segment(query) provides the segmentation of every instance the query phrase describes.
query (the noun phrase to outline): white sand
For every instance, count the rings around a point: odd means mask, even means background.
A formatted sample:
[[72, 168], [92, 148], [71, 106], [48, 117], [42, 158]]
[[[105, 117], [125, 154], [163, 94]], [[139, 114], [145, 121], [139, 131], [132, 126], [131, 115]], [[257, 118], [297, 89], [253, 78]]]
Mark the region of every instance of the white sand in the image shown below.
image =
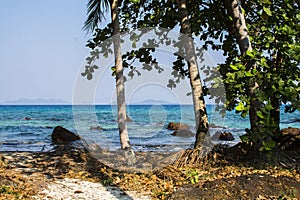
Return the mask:
[[33, 198], [37, 199], [50, 200], [149, 200], [152, 198], [145, 194], [140, 193], [133, 191], [125, 191], [125, 192], [121, 190], [117, 187], [109, 186], [105, 186], [100, 183], [95, 183], [87, 181], [76, 179], [64, 178], [66, 179], [57, 180], [48, 184], [46, 188]]

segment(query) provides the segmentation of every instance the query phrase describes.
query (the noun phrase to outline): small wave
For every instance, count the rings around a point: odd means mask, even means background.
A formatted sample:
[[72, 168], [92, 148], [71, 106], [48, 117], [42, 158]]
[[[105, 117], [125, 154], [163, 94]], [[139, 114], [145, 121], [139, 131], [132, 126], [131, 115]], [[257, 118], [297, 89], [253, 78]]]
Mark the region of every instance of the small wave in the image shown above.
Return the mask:
[[57, 118], [49, 118], [45, 120], [54, 121], [63, 121], [63, 119]]
[[46, 126], [43, 128], [49, 129], [53, 129], [55, 127], [50, 126]]
[[10, 142], [4, 142], [0, 143], [0, 145], [4, 145], [11, 146], [18, 145], [21, 143], [17, 141], [12, 141]]
[[300, 118], [295, 118], [297, 119], [291, 119], [287, 121], [283, 121], [280, 123], [287, 124], [296, 123], [300, 123]]
[[103, 131], [118, 131], [120, 129], [116, 128], [103, 128]]
[[[34, 133], [31, 132], [21, 132], [21, 133], [18, 133], [18, 135], [20, 135], [20, 136], [29, 136], [29, 135], [34, 135]], [[35, 135], [36, 135], [36, 134]]]

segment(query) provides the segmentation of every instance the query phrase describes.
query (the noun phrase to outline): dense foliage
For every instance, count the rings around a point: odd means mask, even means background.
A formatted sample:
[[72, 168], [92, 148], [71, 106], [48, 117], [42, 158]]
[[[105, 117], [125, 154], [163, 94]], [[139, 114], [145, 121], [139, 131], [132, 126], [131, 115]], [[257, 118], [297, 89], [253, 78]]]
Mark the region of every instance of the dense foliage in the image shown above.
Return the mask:
[[[299, 2], [292, 0], [283, 0], [241, 1], [251, 42], [252, 50], [241, 55], [239, 49], [232, 18], [226, 9], [226, 4], [232, 2], [227, 0], [219, 1], [215, 0], [211, 1], [203, 0], [194, 1], [188, 0], [187, 5], [193, 38], [198, 38], [204, 42], [203, 48], [215, 51], [222, 51], [227, 60], [223, 63], [219, 63], [219, 71], [222, 75], [223, 81], [226, 88], [226, 99], [225, 103], [227, 110], [233, 110], [245, 117], [249, 114], [250, 102], [249, 89], [257, 82], [258, 88], [255, 92], [255, 100], [261, 105], [256, 114], [259, 118], [260, 127], [255, 131], [251, 130], [241, 139], [246, 142], [259, 142], [263, 144], [263, 149], [269, 149], [274, 146], [279, 132], [280, 112], [281, 104], [285, 107], [285, 112], [293, 112], [300, 109], [300, 71], [299, 67], [300, 55], [300, 15]], [[155, 27], [173, 29], [178, 29], [179, 25], [177, 2], [173, 0], [153, 1], [140, 0], [142, 1], [125, 0], [120, 2], [120, 13], [121, 31], [128, 31], [145, 27]], [[152, 54], [155, 49], [142, 49], [131, 52], [123, 52], [123, 62], [125, 67], [131, 68], [131, 76], [135, 72], [139, 75], [138, 69], [131, 65], [130, 60], [138, 58], [140, 62], [157, 62]], [[111, 24], [102, 29], [96, 29], [93, 39], [88, 42], [87, 46], [93, 49], [99, 42], [103, 41], [111, 36], [110, 32]], [[185, 66], [180, 58], [174, 61], [174, 68], [183, 75], [188, 76]], [[216, 75], [208, 70], [207, 76], [212, 77]]]

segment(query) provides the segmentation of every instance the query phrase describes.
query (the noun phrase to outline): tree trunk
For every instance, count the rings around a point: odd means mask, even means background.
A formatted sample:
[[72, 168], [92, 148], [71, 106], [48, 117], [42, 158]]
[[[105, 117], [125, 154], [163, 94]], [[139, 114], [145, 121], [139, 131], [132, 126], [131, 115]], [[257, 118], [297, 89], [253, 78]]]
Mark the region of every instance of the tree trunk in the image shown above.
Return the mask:
[[116, 75], [116, 89], [117, 95], [118, 117], [118, 122], [119, 132], [121, 147], [123, 149], [131, 148], [129, 141], [128, 130], [127, 132], [126, 115], [125, 90], [124, 85], [123, 67], [122, 62], [121, 46], [120, 45], [121, 42], [119, 34], [119, 21], [118, 0], [114, 0], [110, 2], [112, 2], [111, 9], [112, 26], [113, 30], [113, 37], [114, 53], [115, 57]]
[[273, 109], [270, 112], [270, 117], [273, 119], [275, 127], [274, 126], [273, 135], [275, 137], [279, 136], [280, 128], [279, 123], [280, 125], [280, 102], [278, 98], [275, 95], [271, 97], [271, 101]]
[[[248, 30], [246, 24], [245, 17], [242, 11], [241, 1], [239, 0], [224, 0], [224, 5], [228, 13], [233, 19], [234, 26], [236, 38], [238, 43], [241, 54], [245, 54], [248, 50], [252, 52], [252, 48], [248, 33]], [[260, 87], [256, 81], [254, 84], [249, 86], [250, 106], [249, 116], [250, 120], [250, 124], [252, 132], [257, 132], [259, 129], [259, 118], [257, 115], [257, 111], [260, 109], [261, 105], [256, 99], [255, 91]], [[255, 62], [252, 66], [252, 68], [256, 68]]]
[[196, 140], [193, 148], [199, 148], [203, 145], [204, 141], [209, 129], [208, 117], [207, 114], [203, 91], [202, 89], [202, 85], [198, 68], [193, 41], [191, 32], [190, 23], [188, 17], [188, 13], [186, 4], [186, 0], [178, 0], [177, 3], [179, 8], [179, 12], [181, 28], [181, 33], [185, 35], [184, 44], [190, 79], [190, 83], [192, 90], [194, 108], [196, 124]]

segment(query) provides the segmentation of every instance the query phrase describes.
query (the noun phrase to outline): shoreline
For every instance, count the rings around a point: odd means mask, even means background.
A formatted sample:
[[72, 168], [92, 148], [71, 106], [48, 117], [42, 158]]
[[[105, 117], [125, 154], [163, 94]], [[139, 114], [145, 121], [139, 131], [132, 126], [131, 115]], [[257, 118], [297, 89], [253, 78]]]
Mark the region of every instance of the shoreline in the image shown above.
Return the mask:
[[[243, 155], [242, 150], [239, 145], [220, 152], [216, 154], [214, 153], [204, 159], [202, 164], [194, 166], [176, 167], [166, 165], [148, 170], [140, 171], [124, 166], [124, 169], [117, 169], [109, 166], [101, 162], [91, 155], [84, 149], [75, 147], [71, 146], [63, 146], [55, 151], [49, 152], [0, 152], [3, 157], [5, 165], [0, 167], [0, 176], [5, 178], [0, 180], [0, 184], [2, 188], [6, 187], [9, 194], [0, 192], [0, 199], [7, 199], [7, 195], [12, 195], [17, 194], [25, 199], [55, 199], [55, 196], [62, 198], [74, 198], [95, 197], [95, 199], [131, 199], [140, 200], [149, 199], [163, 199], [167, 198], [174, 199], [190, 198], [191, 199], [200, 195], [205, 199], [223, 199], [235, 199], [241, 195], [247, 199], [255, 199], [254, 196], [260, 194], [262, 197], [271, 198], [272, 196], [279, 197], [281, 191], [287, 196], [300, 198], [300, 167], [293, 170], [283, 168], [278, 162], [270, 163], [261, 155], [257, 154]], [[282, 155], [275, 160], [283, 159], [285, 164], [289, 166], [287, 158]], [[291, 155], [300, 161], [300, 151]], [[239, 193], [239, 191], [243, 188], [244, 193]], [[149, 162], [157, 162], [154, 160], [146, 160]], [[118, 158], [109, 156], [112, 160]], [[111, 194], [115, 190], [118, 194]], [[143, 168], [150, 167], [144, 164]], [[61, 195], [67, 191], [66, 196]], [[216, 185], [221, 188], [216, 190]], [[92, 188], [91, 191], [84, 188]], [[102, 198], [99, 196], [107, 194]], [[137, 153], [138, 156], [144, 155]], [[18, 185], [13, 187], [9, 185]]]

